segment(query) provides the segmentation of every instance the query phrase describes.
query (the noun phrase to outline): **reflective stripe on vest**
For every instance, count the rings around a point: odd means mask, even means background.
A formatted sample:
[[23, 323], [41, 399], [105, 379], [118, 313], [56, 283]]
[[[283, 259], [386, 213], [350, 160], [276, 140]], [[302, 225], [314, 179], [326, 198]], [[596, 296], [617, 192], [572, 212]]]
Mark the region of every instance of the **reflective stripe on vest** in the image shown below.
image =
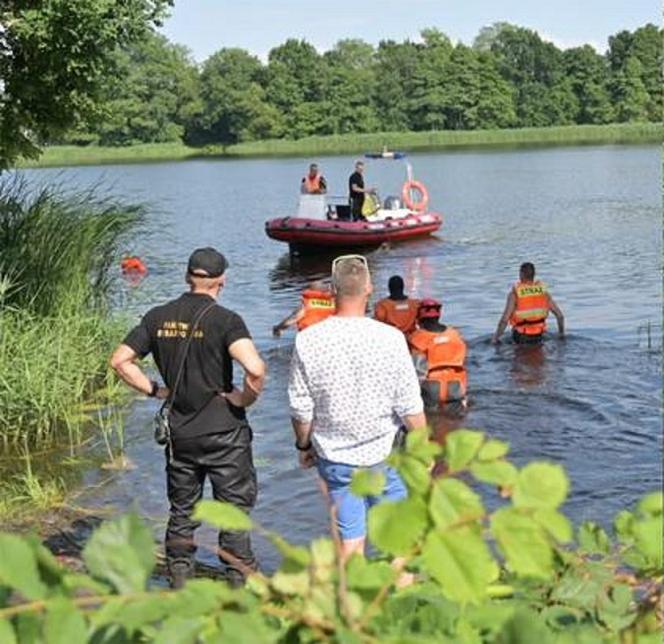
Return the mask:
[[550, 307], [548, 293], [546, 285], [539, 281], [530, 283], [518, 282], [513, 288], [516, 308], [510, 320], [510, 324], [520, 333], [535, 335], [543, 333], [546, 329], [546, 319], [549, 313]]
[[307, 193], [314, 194], [320, 191], [321, 174], [316, 174], [312, 179], [308, 174], [304, 179], [305, 189]]
[[419, 304], [419, 300], [416, 300], [408, 298], [403, 300], [394, 300], [386, 298], [376, 303], [375, 318], [398, 329], [407, 334], [415, 329]]
[[466, 355], [466, 344], [457, 330], [452, 327], [447, 327], [445, 331], [439, 332], [432, 332], [421, 328], [416, 331], [408, 338], [411, 349], [426, 356], [428, 364], [429, 373], [438, 369], [451, 368], [463, 369]]
[[300, 331], [314, 324], [322, 321], [335, 313], [335, 303], [331, 293], [327, 291], [320, 291], [311, 289], [307, 289], [302, 294], [302, 305], [304, 309], [304, 315], [297, 323], [297, 328]]
[[[464, 365], [466, 354], [466, 344], [462, 337], [456, 329], [449, 327], [443, 332], [431, 332], [420, 328], [409, 337], [409, 344], [416, 360], [421, 356], [426, 362], [426, 374], [423, 379], [422, 386], [429, 387], [433, 384], [440, 403], [465, 397], [467, 389], [467, 372]], [[453, 388], [451, 383], [457, 383]]]

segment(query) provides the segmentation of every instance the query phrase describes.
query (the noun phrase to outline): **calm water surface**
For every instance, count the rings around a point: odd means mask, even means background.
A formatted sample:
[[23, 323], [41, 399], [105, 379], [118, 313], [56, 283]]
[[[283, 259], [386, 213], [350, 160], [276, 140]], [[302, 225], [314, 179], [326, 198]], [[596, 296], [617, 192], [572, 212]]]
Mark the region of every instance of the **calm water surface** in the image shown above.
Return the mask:
[[[463, 424], [509, 441], [517, 463], [544, 458], [564, 464], [572, 480], [572, 494], [565, 508], [576, 521], [590, 518], [605, 522], [620, 508], [661, 485], [661, 333], [661, 182], [659, 150], [655, 147], [588, 147], [510, 151], [414, 154], [415, 175], [429, 186], [432, 207], [445, 215], [439, 236], [376, 251], [368, 255], [378, 294], [383, 294], [389, 275], [402, 273], [411, 295], [442, 298], [446, 320], [460, 328], [469, 342], [470, 410]], [[36, 183], [58, 179], [66, 185], [81, 187], [102, 182], [118, 194], [150, 204], [146, 229], [130, 248], [146, 259], [151, 273], [140, 289], [119, 293], [119, 306], [136, 317], [150, 306], [179, 295], [188, 253], [197, 246], [214, 245], [226, 253], [232, 265], [222, 302], [242, 314], [268, 363], [270, 378], [265, 393], [251, 412], [260, 487], [256, 518], [265, 526], [301, 543], [327, 531], [327, 520], [312, 473], [298, 470], [288, 414], [285, 384], [293, 338], [272, 339], [270, 327], [298, 304], [299, 291], [312, 279], [329, 273], [329, 258], [317, 257], [291, 262], [285, 246], [264, 237], [264, 220], [294, 211], [298, 185], [309, 159], [209, 161], [94, 167], [71, 170], [33, 170], [25, 173]], [[128, 455], [139, 466], [100, 487], [93, 486], [108, 475], [95, 469], [85, 474], [90, 490], [79, 499], [85, 506], [124, 509], [135, 506], [161, 529], [167, 515], [163, 456], [150, 437], [154, 401], [138, 401], [127, 418]], [[532, 260], [566, 314], [569, 336], [565, 343], [552, 339], [543, 348], [523, 349], [507, 344], [494, 348], [488, 342], [521, 261]], [[378, 185], [382, 196], [399, 192], [403, 169], [390, 162], [374, 162], [367, 167], [367, 185]], [[320, 161], [332, 194], [343, 194], [353, 157], [332, 157]], [[277, 557], [267, 544], [258, 542], [259, 555], [269, 570]], [[654, 350], [648, 351], [642, 325], [654, 325]], [[211, 531], [201, 534], [202, 542], [214, 543]]]

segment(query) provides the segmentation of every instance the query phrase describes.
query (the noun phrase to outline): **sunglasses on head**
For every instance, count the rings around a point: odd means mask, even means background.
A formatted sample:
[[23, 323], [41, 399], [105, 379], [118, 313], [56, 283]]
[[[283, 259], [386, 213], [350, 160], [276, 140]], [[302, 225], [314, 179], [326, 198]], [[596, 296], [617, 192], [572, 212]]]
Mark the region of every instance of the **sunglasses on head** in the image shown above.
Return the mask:
[[363, 255], [355, 254], [351, 254], [347, 255], [343, 255], [338, 257], [333, 260], [331, 274], [332, 272], [332, 281], [334, 285], [335, 279], [335, 274], [338, 267], [345, 262], [352, 261], [356, 261], [360, 262], [369, 274], [369, 268], [367, 260]]

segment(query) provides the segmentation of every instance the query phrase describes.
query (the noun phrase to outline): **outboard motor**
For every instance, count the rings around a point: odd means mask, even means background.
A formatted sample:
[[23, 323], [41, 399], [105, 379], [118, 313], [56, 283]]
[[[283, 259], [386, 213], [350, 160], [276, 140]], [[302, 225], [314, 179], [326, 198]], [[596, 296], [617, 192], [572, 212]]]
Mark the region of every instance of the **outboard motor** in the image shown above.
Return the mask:
[[402, 207], [400, 198], [397, 196], [388, 196], [384, 201], [384, 210], [398, 210]]

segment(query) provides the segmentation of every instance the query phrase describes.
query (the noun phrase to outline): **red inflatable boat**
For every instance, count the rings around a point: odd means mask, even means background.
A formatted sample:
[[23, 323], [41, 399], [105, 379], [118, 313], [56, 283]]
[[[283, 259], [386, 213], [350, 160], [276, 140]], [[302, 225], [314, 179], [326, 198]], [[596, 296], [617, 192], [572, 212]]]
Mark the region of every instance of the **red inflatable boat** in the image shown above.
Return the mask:
[[296, 217], [284, 217], [270, 220], [265, 224], [266, 233], [270, 238], [288, 243], [295, 249], [302, 249], [307, 246], [316, 247], [343, 247], [380, 245], [385, 242], [396, 242], [428, 235], [438, 230], [442, 224], [442, 216], [431, 212], [422, 213], [412, 212], [404, 216], [376, 221], [360, 221], [354, 222], [329, 219], [324, 220]]
[[[266, 222], [265, 229], [267, 237], [290, 244], [291, 251], [301, 252], [312, 251], [328, 248], [377, 246], [386, 242], [399, 242], [428, 235], [437, 231], [442, 225], [442, 215], [428, 210], [428, 191], [422, 183], [413, 179], [411, 165], [406, 161], [406, 179], [399, 197], [391, 195], [382, 203], [375, 193], [366, 194], [362, 211], [362, 221], [351, 221], [351, 210], [347, 200], [342, 197], [331, 197], [321, 194], [301, 194], [297, 215], [276, 218]], [[399, 160], [405, 159], [405, 153], [384, 151], [378, 154], [366, 154], [368, 158]]]

